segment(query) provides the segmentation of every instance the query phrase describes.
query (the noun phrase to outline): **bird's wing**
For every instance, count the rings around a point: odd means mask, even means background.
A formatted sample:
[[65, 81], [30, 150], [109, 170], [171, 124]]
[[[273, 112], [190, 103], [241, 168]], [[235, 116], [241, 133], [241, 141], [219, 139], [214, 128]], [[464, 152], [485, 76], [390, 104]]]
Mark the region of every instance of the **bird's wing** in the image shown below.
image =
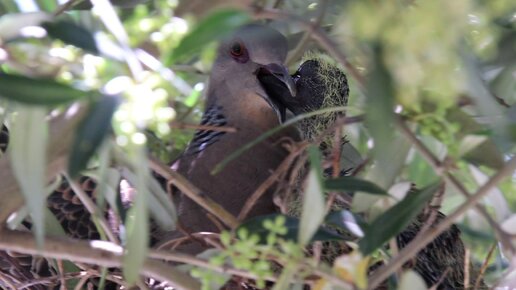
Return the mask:
[[[216, 142], [226, 133], [223, 131], [204, 129], [198, 129], [193, 138], [185, 152], [186, 156], [196, 155], [206, 149], [207, 147]], [[218, 127], [222, 127], [227, 124], [227, 120], [223, 113], [221, 106], [215, 105], [211, 105], [204, 113], [200, 124], [201, 126]]]

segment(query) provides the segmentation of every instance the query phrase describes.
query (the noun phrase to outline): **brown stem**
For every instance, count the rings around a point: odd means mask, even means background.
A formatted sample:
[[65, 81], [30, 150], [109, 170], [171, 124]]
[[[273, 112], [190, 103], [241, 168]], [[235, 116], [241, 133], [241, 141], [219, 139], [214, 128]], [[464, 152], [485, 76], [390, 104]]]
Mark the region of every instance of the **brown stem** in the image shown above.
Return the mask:
[[428, 230], [427, 234], [417, 237], [410, 243], [395, 257], [387, 264], [381, 268], [371, 277], [369, 287], [368, 289], [375, 289], [397, 269], [420, 251], [424, 247], [434, 240], [438, 236], [445, 231], [460, 217], [468, 210], [473, 207], [494, 187], [505, 178], [511, 175], [516, 169], [516, 157], [513, 157], [506, 163], [504, 167], [495, 174], [483, 185], [477, 190], [475, 194], [469, 196], [469, 198], [454, 211], [433, 228]]
[[285, 158], [275, 171], [259, 186], [247, 200], [240, 212], [237, 218], [240, 222], [244, 220], [247, 216], [256, 202], [261, 198], [268, 188], [272, 186], [277, 180], [277, 176], [282, 173], [288, 170], [295, 159], [303, 150], [297, 149], [289, 154], [289, 157]]
[[232, 229], [238, 227], [238, 220], [230, 213], [217, 203], [211, 199], [198, 188], [180, 174], [158, 160], [152, 157], [148, 159], [151, 169], [164, 177], [175, 185], [180, 191], [191, 199], [210, 213], [215, 216]]
[[[13, 251], [25, 254], [34, 255], [38, 255], [49, 258], [68, 260], [107, 267], [122, 267], [122, 249], [117, 245], [107, 242], [102, 242], [114, 248], [114, 250], [103, 249], [95, 246], [92, 242], [65, 238], [46, 237], [43, 248], [38, 248], [35, 240], [32, 234], [28, 233], [4, 229], [0, 233], [0, 249], [8, 251]], [[154, 260], [148, 259], [140, 270], [140, 274], [147, 276], [160, 281], [164, 281], [180, 289], [200, 289], [201, 286], [199, 282], [187, 275], [164, 263]]]
[[[446, 166], [416, 137], [401, 118], [396, 118], [396, 125], [402, 134], [413, 144], [415, 148], [427, 161], [438, 175], [442, 177], [466, 198], [471, 197], [464, 185], [453, 175], [448, 171]], [[504, 231], [500, 227], [497, 222], [493, 220], [485, 208], [480, 204], [475, 204], [476, 209], [495, 230], [502, 244], [513, 253], [516, 253], [516, 250], [512, 244], [510, 236]]]

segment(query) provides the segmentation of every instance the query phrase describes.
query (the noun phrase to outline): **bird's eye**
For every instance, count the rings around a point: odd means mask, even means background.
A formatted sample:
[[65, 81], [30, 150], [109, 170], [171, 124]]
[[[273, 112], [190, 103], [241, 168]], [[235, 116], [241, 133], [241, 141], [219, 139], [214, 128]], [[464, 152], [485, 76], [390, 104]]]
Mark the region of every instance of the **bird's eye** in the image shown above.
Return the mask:
[[231, 45], [230, 51], [233, 56], [238, 57], [243, 55], [244, 53], [244, 48], [241, 42], [237, 41]]

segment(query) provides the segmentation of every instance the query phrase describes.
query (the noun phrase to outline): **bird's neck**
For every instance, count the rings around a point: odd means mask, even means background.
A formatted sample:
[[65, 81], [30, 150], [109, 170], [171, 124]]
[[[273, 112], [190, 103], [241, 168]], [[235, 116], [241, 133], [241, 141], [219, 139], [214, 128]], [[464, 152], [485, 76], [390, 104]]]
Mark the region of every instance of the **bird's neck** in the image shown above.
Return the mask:
[[[227, 126], [234, 127], [238, 129], [253, 133], [252, 135], [260, 135], [280, 124], [277, 114], [268, 102], [261, 96], [266, 94], [256, 81], [256, 85], [250, 83], [241, 90], [222, 89], [212, 90], [208, 90], [207, 108], [215, 104], [221, 107], [222, 111], [227, 120]], [[222, 87], [227, 86], [225, 83]], [[226, 95], [234, 93], [230, 96]], [[226, 94], [222, 96], [219, 94]]]

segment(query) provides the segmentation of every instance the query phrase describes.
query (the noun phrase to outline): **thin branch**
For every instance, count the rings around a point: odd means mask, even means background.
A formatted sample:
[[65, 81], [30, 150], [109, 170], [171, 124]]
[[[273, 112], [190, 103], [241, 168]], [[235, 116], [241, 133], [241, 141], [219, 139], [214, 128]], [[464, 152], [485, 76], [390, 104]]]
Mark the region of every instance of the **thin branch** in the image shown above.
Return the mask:
[[[208, 261], [189, 255], [177, 252], [166, 251], [162, 251], [150, 250], [148, 256], [155, 259], [186, 264], [203, 268], [212, 270], [219, 273], [239, 276], [245, 278], [256, 280], [256, 279], [261, 278], [254, 274], [246, 271], [227, 266], [217, 266], [212, 264]], [[263, 279], [273, 282], [277, 281], [277, 277], [272, 276], [268, 277], [260, 277]]]
[[[12, 251], [25, 254], [34, 255], [38, 255], [49, 258], [68, 260], [107, 267], [122, 267], [122, 248], [110, 242], [101, 242], [103, 247], [94, 243], [100, 241], [93, 241], [91, 242], [66, 238], [58, 238], [46, 237], [43, 248], [38, 248], [35, 241], [34, 236], [30, 233], [8, 230], [5, 229], [0, 232], [0, 249], [7, 251]], [[173, 267], [162, 262], [148, 259], [140, 270], [140, 274], [160, 281], [164, 281], [175, 287], [182, 289], [200, 289], [200, 283], [186, 274], [179, 271]]]
[[253, 193], [247, 200], [240, 212], [237, 218], [240, 222], [244, 220], [258, 200], [266, 193], [267, 189], [271, 187], [274, 183], [278, 181], [277, 176], [282, 173], [287, 171], [291, 166], [292, 163], [295, 159], [306, 147], [306, 145], [298, 148], [289, 154], [276, 169]]
[[[305, 48], [311, 38], [311, 34], [313, 33], [313, 29], [311, 30], [307, 30], [303, 35], [297, 46], [291, 51], [287, 57], [286, 64], [289, 65], [295, 60], [299, 58], [304, 51]], [[320, 0], [316, 18], [312, 23], [313, 28], [319, 28], [326, 12], [328, 4], [328, 0]]]
[[461, 205], [454, 211], [433, 228], [428, 230], [427, 234], [417, 237], [408, 245], [400, 251], [399, 255], [390, 260], [388, 264], [379, 269], [370, 279], [369, 289], [374, 289], [378, 286], [393, 273], [396, 269], [400, 267], [423, 248], [431, 242], [442, 233], [446, 231], [452, 224], [468, 210], [473, 207], [500, 182], [507, 177], [513, 174], [516, 169], [516, 157], [513, 157], [506, 163], [504, 167], [495, 174]]
[[109, 241], [118, 244], [118, 239], [113, 233], [110, 226], [106, 220], [102, 215], [102, 213], [97, 207], [95, 203], [90, 199], [86, 193], [78, 183], [74, 180], [67, 175], [69, 174], [64, 174], [74, 192], [79, 198], [82, 203], [91, 216], [95, 218], [100, 226], [107, 237]]
[[53, 17], [56, 17], [60, 15], [65, 12], [72, 7], [77, 3], [80, 1], [78, 0], [69, 0], [69, 1], [59, 6], [53, 13]]
[[191, 199], [210, 213], [215, 216], [232, 229], [238, 227], [238, 220], [230, 213], [217, 203], [210, 198], [183, 176], [158, 160], [152, 157], [148, 159], [151, 169], [164, 177], [176, 186], [180, 191]]
[[476, 278], [475, 284], [473, 289], [475, 290], [479, 289], [481, 282], [489, 263], [489, 261], [491, 258], [494, 252], [494, 251], [497, 247], [497, 243], [493, 243], [482, 265]]
[[[447, 166], [442, 162], [416, 137], [401, 118], [397, 118], [395, 123], [398, 128], [405, 137], [413, 144], [415, 148], [430, 165], [433, 168], [437, 175], [441, 176], [466, 198], [471, 196], [463, 184], [447, 170]], [[502, 244], [513, 253], [516, 253], [516, 250], [513, 245], [510, 238], [505, 231], [503, 231], [497, 222], [493, 220], [485, 208], [480, 204], [476, 204], [475, 208], [495, 230]]]
[[293, 21], [301, 25], [305, 29], [311, 33], [310, 36], [323, 48], [334, 57], [337, 61], [343, 65], [358, 83], [359, 87], [363, 88], [365, 83], [363, 76], [359, 72], [348, 60], [345, 54], [339, 49], [337, 44], [321, 29], [312, 25], [312, 23], [299, 15], [293, 14], [276, 9], [268, 9], [254, 6], [250, 7], [250, 11], [257, 19], [279, 19]]

